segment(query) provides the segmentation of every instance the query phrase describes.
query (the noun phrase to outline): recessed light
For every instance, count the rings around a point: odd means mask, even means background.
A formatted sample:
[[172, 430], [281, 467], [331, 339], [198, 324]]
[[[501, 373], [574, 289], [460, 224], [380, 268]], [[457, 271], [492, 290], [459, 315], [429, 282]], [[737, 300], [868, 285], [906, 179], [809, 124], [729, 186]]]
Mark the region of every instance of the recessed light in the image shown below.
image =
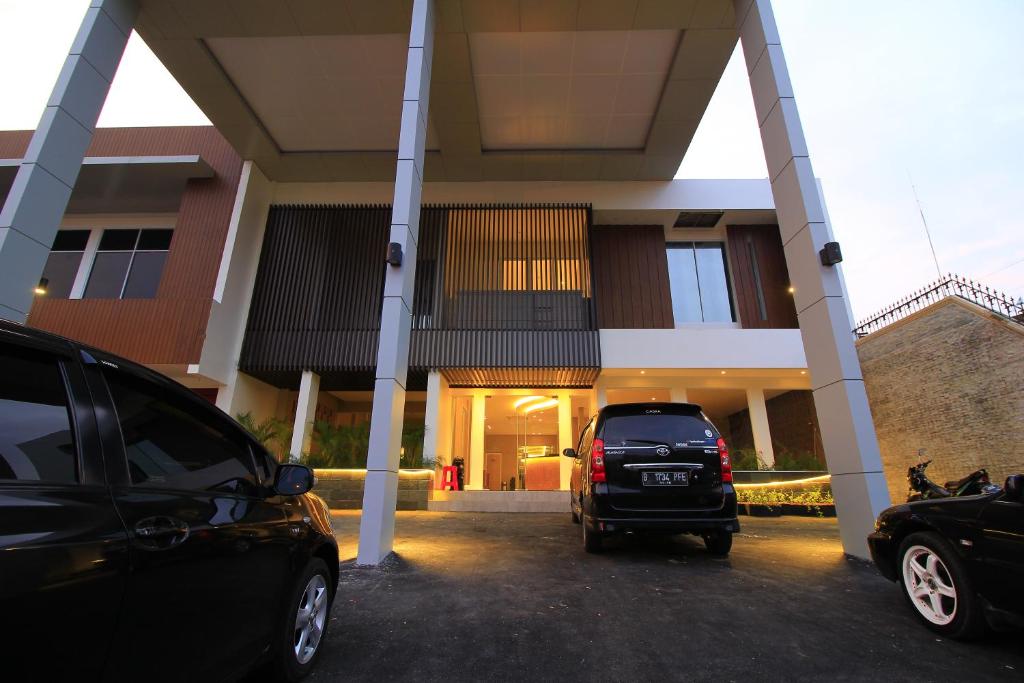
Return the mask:
[[725, 375], [726, 373], [726, 371], [721, 369], [720, 374]]
[[795, 292], [795, 288], [792, 286], [791, 285], [788, 289], [788, 293], [792, 294]]
[[640, 374], [642, 375], [646, 373], [646, 371], [644, 370], [640, 370]]
[[651, 399], [649, 400], [655, 401], [656, 399], [656, 397], [651, 397]]
[[802, 375], [806, 375], [806, 370], [801, 370], [800, 373]]

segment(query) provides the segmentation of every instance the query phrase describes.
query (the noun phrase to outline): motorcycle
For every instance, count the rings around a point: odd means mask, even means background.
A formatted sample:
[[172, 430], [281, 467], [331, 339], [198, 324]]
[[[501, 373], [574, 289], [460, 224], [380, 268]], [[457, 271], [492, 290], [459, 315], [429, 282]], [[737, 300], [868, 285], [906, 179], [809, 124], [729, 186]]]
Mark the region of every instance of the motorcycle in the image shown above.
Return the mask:
[[941, 486], [931, 481], [927, 476], [925, 470], [932, 461], [928, 460], [909, 468], [907, 476], [909, 487], [908, 502], [927, 499], [968, 496], [991, 493], [1000, 489], [997, 485], [991, 483], [987, 470], [981, 468], [961, 479], [946, 482]]

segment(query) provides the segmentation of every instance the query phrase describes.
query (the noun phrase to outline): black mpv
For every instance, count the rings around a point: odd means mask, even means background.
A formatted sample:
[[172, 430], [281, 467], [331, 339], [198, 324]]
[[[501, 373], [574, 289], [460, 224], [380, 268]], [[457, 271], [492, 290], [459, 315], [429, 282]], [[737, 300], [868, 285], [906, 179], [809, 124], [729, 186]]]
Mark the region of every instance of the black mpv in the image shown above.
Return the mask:
[[6, 624], [0, 642], [0, 678], [11, 681], [59, 680], [208, 681], [231, 679], [262, 663], [280, 680], [297, 681], [313, 667], [327, 625], [338, 576], [338, 552], [326, 503], [311, 493], [313, 473], [301, 465], [280, 465], [234, 421], [183, 386], [133, 363], [59, 337], [0, 321], [0, 611]]
[[563, 455], [574, 458], [571, 482], [571, 515], [574, 522], [581, 523], [584, 549], [589, 552], [600, 552], [603, 537], [614, 532], [641, 530], [701, 535], [711, 554], [725, 556], [730, 552], [733, 533], [739, 531], [736, 496], [732, 483], [731, 463], [725, 441], [696, 404], [659, 402], [611, 405], [601, 409], [584, 429], [576, 449], [566, 449]]

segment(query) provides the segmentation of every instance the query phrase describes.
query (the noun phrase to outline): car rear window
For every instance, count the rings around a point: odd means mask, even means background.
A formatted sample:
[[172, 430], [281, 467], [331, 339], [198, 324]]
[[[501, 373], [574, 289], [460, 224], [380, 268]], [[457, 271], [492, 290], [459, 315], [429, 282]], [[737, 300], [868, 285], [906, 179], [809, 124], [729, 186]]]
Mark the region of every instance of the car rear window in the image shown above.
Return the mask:
[[678, 447], [690, 445], [701, 446], [714, 442], [717, 437], [709, 423], [700, 415], [664, 414], [653, 414], [608, 416], [604, 422], [603, 435], [606, 446], [621, 446], [653, 442]]

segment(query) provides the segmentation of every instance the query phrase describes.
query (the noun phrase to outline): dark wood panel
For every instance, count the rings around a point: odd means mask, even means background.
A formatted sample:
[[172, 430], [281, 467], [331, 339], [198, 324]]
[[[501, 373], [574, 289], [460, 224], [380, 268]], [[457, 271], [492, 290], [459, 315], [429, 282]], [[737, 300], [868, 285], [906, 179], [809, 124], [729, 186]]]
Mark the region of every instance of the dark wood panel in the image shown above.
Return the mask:
[[646, 328], [670, 328], [674, 327], [664, 233], [662, 226], [595, 226], [592, 232], [592, 263], [598, 323], [599, 328], [641, 329]]
[[798, 328], [798, 323], [793, 297], [789, 292], [790, 281], [778, 227], [774, 225], [730, 226], [726, 227], [730, 265], [739, 316], [743, 328]]
[[198, 362], [221, 258], [242, 166], [242, 160], [215, 129], [209, 126], [98, 129], [87, 152], [88, 156], [131, 156], [199, 154], [213, 169], [214, 177], [188, 180], [184, 190], [176, 220], [173, 238], [156, 297], [144, 300], [64, 300], [40, 298], [35, 301], [28, 319], [29, 325], [83, 341], [140, 362], [154, 364], [185, 364]]

